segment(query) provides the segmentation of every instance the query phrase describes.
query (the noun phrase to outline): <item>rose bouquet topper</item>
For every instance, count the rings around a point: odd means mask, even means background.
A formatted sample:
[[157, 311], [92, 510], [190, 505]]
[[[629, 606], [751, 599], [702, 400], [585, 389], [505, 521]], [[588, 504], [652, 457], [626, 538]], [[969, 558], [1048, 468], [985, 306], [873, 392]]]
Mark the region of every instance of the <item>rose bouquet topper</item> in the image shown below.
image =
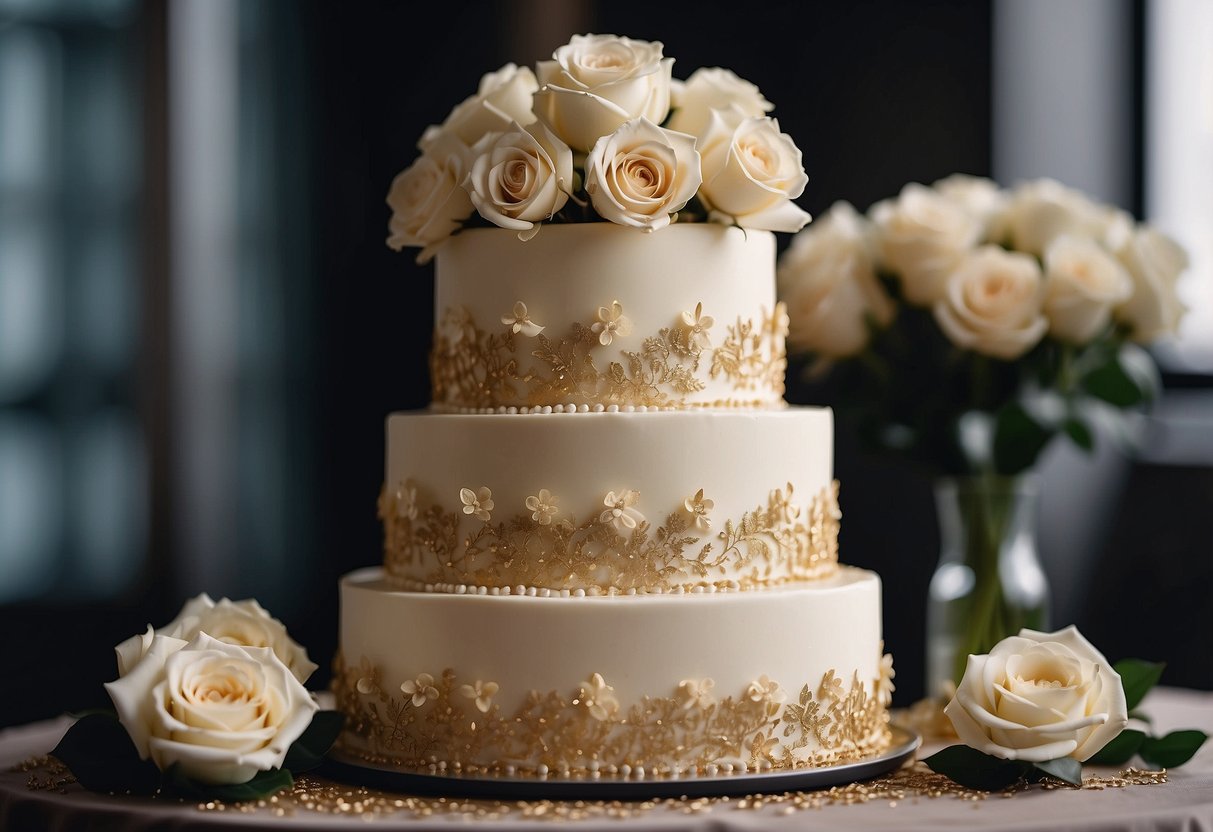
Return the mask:
[[591, 34], [576, 36], [533, 70], [510, 63], [482, 78], [477, 92], [455, 107], [441, 125], [428, 127], [418, 143], [421, 155], [394, 179], [386, 200], [392, 211], [387, 242], [391, 248], [419, 247], [418, 263], [430, 259], [438, 246], [461, 228], [475, 223], [515, 230], [523, 241], [535, 236], [546, 222], [607, 221], [652, 232], [678, 221], [711, 221], [748, 228], [795, 233], [810, 217], [793, 203], [807, 183], [799, 149], [768, 114], [773, 108], [755, 85], [722, 68], [699, 68], [683, 82], [672, 77], [673, 59], [664, 57], [662, 43]]
[[344, 718], [336, 711], [323, 711], [303, 684], [317, 667], [281, 624], [254, 600], [216, 602], [203, 593], [187, 602], [174, 620], [158, 630], [151, 627], [116, 646], [119, 679], [105, 685], [115, 710], [90, 712], [76, 721], [51, 754], [61, 760], [83, 786], [95, 791], [143, 794], [161, 792], [199, 799], [245, 800], [264, 797], [293, 784], [293, 776], [319, 766], [341, 729]]
[[1173, 768], [1188, 762], [1208, 737], [1198, 730], [1179, 730], [1156, 737], [1143, 728], [1127, 727], [1132, 721], [1148, 728], [1150, 718], [1136, 709], [1148, 691], [1158, 682], [1165, 665], [1131, 659], [1112, 664], [1072, 626], [1051, 634], [1026, 629], [998, 643], [987, 655], [971, 655], [957, 691], [944, 710], [962, 744], [951, 746], [923, 760], [928, 767], [971, 789], [998, 790], [1048, 777], [1081, 786], [1082, 763], [1120, 765], [1137, 756], [1154, 768]]
[[1141, 346], [1175, 332], [1185, 311], [1175, 287], [1189, 260], [1177, 242], [1126, 213], [1049, 179], [1034, 180], [1006, 190], [987, 179], [957, 174], [930, 185], [907, 184], [896, 198], [875, 203], [865, 216], [841, 201], [795, 238], [779, 262], [779, 286], [790, 320], [789, 351], [807, 357], [810, 374], [834, 387], [831, 398], [848, 411], [866, 442], [921, 463], [933, 473], [1017, 475], [1031, 467], [1050, 440], [1062, 433], [1083, 449], [1092, 449], [1098, 424], [1108, 425], [1113, 439], [1125, 439], [1123, 414], [1153, 398], [1158, 386], [1155, 364]]

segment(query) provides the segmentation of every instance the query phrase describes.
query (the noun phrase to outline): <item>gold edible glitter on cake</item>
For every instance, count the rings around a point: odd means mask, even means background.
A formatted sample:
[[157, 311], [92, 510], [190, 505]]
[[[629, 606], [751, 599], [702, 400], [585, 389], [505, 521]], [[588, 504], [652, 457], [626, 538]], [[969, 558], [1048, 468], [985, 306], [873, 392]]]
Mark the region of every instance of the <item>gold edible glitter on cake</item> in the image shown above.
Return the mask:
[[333, 685], [339, 710], [347, 716], [346, 732], [339, 744], [344, 752], [372, 762], [414, 771], [454, 770], [485, 775], [506, 773], [500, 761], [517, 761], [516, 776], [545, 776], [548, 772], [577, 777], [642, 770], [661, 776], [710, 771], [718, 765], [727, 769], [759, 771], [826, 766], [863, 759], [885, 750], [890, 742], [887, 708], [873, 692], [876, 680], [862, 681], [856, 671], [846, 680], [829, 670], [817, 684], [804, 684], [787, 704], [781, 687], [763, 676], [738, 695], [715, 696], [711, 680], [685, 680], [666, 696], [647, 696], [625, 708], [617, 700], [609, 681], [595, 672], [571, 693], [529, 691], [514, 712], [507, 713], [496, 703], [471, 704], [455, 671], [447, 668], [440, 676], [425, 674], [427, 687], [432, 683], [435, 695], [421, 700], [407, 681], [402, 694], [384, 683], [381, 670], [365, 659], [349, 667], [336, 658]]
[[711, 520], [718, 533], [703, 535], [686, 503], [676, 506], [656, 529], [634, 505], [643, 495], [626, 505], [632, 523], [603, 523], [604, 504], [596, 505], [584, 521], [564, 512], [558, 496], [544, 490], [551, 514], [539, 512], [539, 498], [519, 506], [511, 516], [505, 506], [495, 505], [492, 515], [468, 529], [466, 511], [477, 495], [467, 489], [451, 507], [421, 503], [420, 486], [411, 479], [382, 489], [378, 514], [384, 525], [384, 561], [388, 577], [396, 582], [502, 587], [525, 586], [563, 590], [691, 592], [700, 587], [747, 590], [828, 577], [837, 570], [840, 517], [837, 481], [803, 507], [795, 503], [792, 484], [771, 491], [766, 501], [738, 519]]
[[[698, 303], [694, 317], [685, 312], [671, 316], [675, 323], [639, 340], [639, 349], [618, 352], [623, 360], [603, 363], [596, 353], [613, 344], [637, 341], [618, 302], [600, 308], [596, 317], [588, 323], [573, 322], [562, 338], [540, 333], [527, 337], [514, 317], [502, 316], [503, 328], [486, 331], [477, 324], [465, 307], [447, 309], [436, 328], [430, 361], [433, 402], [461, 407], [488, 408], [509, 404], [536, 406], [562, 404], [570, 400], [616, 406], [691, 407], [686, 398], [704, 390], [707, 379], [721, 379], [737, 391], [769, 391], [782, 396], [786, 366], [787, 317], [782, 302], [757, 320], [740, 318], [726, 327], [724, 341], [714, 348], [707, 332], [713, 322]], [[525, 371], [519, 367], [520, 355], [536, 358]], [[517, 302], [525, 314], [525, 303]]]

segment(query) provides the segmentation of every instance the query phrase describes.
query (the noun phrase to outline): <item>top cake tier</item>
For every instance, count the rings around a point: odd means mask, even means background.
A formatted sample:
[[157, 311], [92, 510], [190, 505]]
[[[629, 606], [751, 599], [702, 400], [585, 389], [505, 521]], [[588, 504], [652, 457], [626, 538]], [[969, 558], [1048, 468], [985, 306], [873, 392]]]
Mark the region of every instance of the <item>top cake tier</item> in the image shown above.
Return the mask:
[[550, 225], [528, 242], [506, 229], [468, 229], [452, 238], [438, 250], [436, 276], [436, 325], [431, 360], [433, 400], [437, 407], [472, 412], [558, 406], [595, 409], [726, 407], [764, 408], [783, 405], [786, 317], [775, 295], [775, 242], [772, 233], [711, 224], [677, 224], [651, 234], [606, 222]]

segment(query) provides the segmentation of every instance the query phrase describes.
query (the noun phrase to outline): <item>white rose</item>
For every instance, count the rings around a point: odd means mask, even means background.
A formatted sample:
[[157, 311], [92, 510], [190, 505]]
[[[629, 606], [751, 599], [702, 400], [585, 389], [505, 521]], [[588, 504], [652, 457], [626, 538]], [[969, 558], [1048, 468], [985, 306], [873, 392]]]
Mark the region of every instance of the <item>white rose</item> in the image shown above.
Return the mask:
[[910, 183], [904, 186], [896, 199], [882, 201], [872, 207], [870, 215], [877, 228], [877, 242], [880, 261], [898, 277], [907, 302], [920, 306], [931, 306], [943, 297], [948, 277], [978, 242], [984, 230], [983, 220], [963, 205], [937, 191], [917, 183]]
[[155, 636], [146, 654], [121, 678], [105, 685], [122, 723], [142, 759], [150, 759], [163, 771], [176, 764], [186, 776], [205, 783], [228, 784], [245, 783], [259, 772], [281, 767], [291, 744], [305, 731], [318, 707], [306, 690], [269, 648], [246, 647], [225, 643], [202, 633], [189, 642], [165, 636]]
[[1049, 332], [1053, 337], [1068, 343], [1085, 344], [1101, 332], [1110, 322], [1113, 307], [1128, 298], [1132, 288], [1130, 277], [1124, 267], [1103, 247], [1089, 238], [1061, 235], [1051, 242], [1044, 256], [1045, 280], [1044, 312], [1049, 321]]
[[205, 592], [187, 602], [172, 622], [154, 631], [150, 625], [145, 633], [131, 637], [116, 647], [120, 677], [125, 676], [148, 651], [155, 637], [165, 636], [184, 641], [190, 641], [203, 632], [215, 639], [241, 646], [270, 648], [301, 683], [306, 681], [318, 667], [309, 658], [303, 647], [290, 638], [282, 622], [272, 617], [256, 600], [248, 599], [234, 602], [224, 597], [216, 604]]
[[528, 239], [538, 231], [540, 222], [549, 219], [565, 205], [573, 185], [573, 163], [571, 149], [542, 124], [537, 123], [528, 128], [515, 124], [509, 132], [488, 134], [474, 147], [475, 160], [465, 187], [470, 193], [472, 202], [481, 216], [499, 226], [519, 231], [521, 238]]
[[508, 63], [497, 71], [485, 74], [478, 85], [478, 91], [456, 106], [441, 125], [428, 127], [418, 144], [420, 149], [427, 150], [443, 134], [451, 135], [470, 147], [488, 133], [506, 131], [514, 121], [525, 126], [536, 120], [532, 109], [532, 99], [539, 86], [530, 68]]
[[437, 245], [446, 240], [474, 211], [473, 205], [462, 184], [470, 168], [470, 151], [457, 138], [444, 134], [436, 138], [421, 157], [394, 178], [386, 200], [393, 212], [389, 224], [388, 246], [397, 251], [404, 247], [422, 247], [416, 261], [421, 264], [432, 258]]
[[704, 180], [700, 198], [710, 210], [712, 220], [738, 225], [744, 228], [794, 233], [809, 221], [810, 216], [791, 201], [801, 195], [808, 180], [802, 165], [802, 154], [788, 135], [780, 132], [777, 120], [769, 117], [738, 118], [736, 113], [712, 110], [708, 127], [700, 142]]
[[598, 140], [587, 157], [585, 170], [586, 188], [594, 208], [603, 218], [616, 223], [652, 231], [665, 227], [701, 185], [700, 158], [695, 149], [694, 137], [664, 129], [644, 118], [625, 123], [613, 133]]
[[873, 254], [866, 220], [848, 203], [837, 202], [810, 226], [796, 235], [780, 259], [778, 271], [779, 293], [786, 306], [790, 321], [789, 346], [828, 357], [843, 357], [857, 353], [865, 347], [869, 338], [869, 319], [884, 327], [893, 319], [894, 305], [876, 279]]
[[957, 173], [936, 181], [931, 185], [938, 193], [980, 219], [983, 224], [985, 240], [997, 239], [1008, 200], [1008, 196], [994, 181], [987, 178]]
[[598, 140], [632, 119], [643, 117], [656, 124], [663, 122], [668, 114], [673, 59], [663, 58], [663, 44], [607, 35], [574, 35], [570, 43], [557, 49], [552, 60], [537, 63], [537, 75], [540, 88], [534, 98], [535, 114], [575, 150], [588, 151]]
[[1117, 736], [1127, 723], [1127, 708], [1121, 678], [1103, 656], [1072, 626], [1052, 634], [1025, 630], [998, 643], [988, 655], [971, 655], [955, 696], [944, 709], [962, 742], [978, 750], [1003, 759], [1039, 762], [1068, 757], [1084, 762]]
[[708, 128], [712, 110], [734, 110], [740, 118], [760, 117], [771, 111], [775, 106], [764, 98], [756, 85], [739, 77], [730, 70], [717, 67], [705, 67], [697, 70], [684, 82], [674, 81], [672, 87], [673, 112], [667, 125], [669, 129], [701, 137]]
[[1036, 345], [1046, 332], [1048, 323], [1042, 312], [1042, 276], [1036, 260], [1028, 255], [986, 245], [967, 256], [948, 279], [944, 296], [934, 306], [934, 317], [949, 338], [960, 347], [1005, 360], [1015, 359]]
[[1116, 212], [1109, 207], [1094, 202], [1081, 192], [1049, 179], [1038, 179], [1023, 184], [1012, 190], [1003, 220], [1004, 232], [1012, 247], [1040, 257], [1055, 238], [1063, 234], [1096, 238], [1102, 238], [1115, 218]]
[[1132, 283], [1131, 294], [1125, 302], [1115, 310], [1115, 318], [1131, 327], [1133, 341], [1148, 342], [1162, 335], [1175, 333], [1187, 308], [1178, 297], [1176, 289], [1180, 275], [1189, 265], [1188, 255], [1176, 241], [1153, 228], [1142, 227], [1126, 235], [1117, 252], [1117, 258], [1127, 267]]

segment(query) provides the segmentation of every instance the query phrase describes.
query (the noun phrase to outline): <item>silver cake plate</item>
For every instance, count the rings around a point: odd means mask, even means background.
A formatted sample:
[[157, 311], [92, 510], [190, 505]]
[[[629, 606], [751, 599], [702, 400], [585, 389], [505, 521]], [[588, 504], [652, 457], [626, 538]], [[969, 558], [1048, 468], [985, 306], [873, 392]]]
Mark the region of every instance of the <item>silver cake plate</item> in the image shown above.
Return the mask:
[[643, 778], [601, 775], [597, 778], [521, 777], [412, 773], [363, 761], [333, 749], [321, 772], [338, 781], [399, 793], [467, 798], [577, 800], [638, 800], [673, 797], [728, 796], [822, 789], [868, 779], [896, 770], [913, 758], [922, 741], [919, 734], [898, 726], [891, 726], [891, 744], [885, 752], [862, 760], [830, 766], [804, 769], [707, 775], [691, 775]]

